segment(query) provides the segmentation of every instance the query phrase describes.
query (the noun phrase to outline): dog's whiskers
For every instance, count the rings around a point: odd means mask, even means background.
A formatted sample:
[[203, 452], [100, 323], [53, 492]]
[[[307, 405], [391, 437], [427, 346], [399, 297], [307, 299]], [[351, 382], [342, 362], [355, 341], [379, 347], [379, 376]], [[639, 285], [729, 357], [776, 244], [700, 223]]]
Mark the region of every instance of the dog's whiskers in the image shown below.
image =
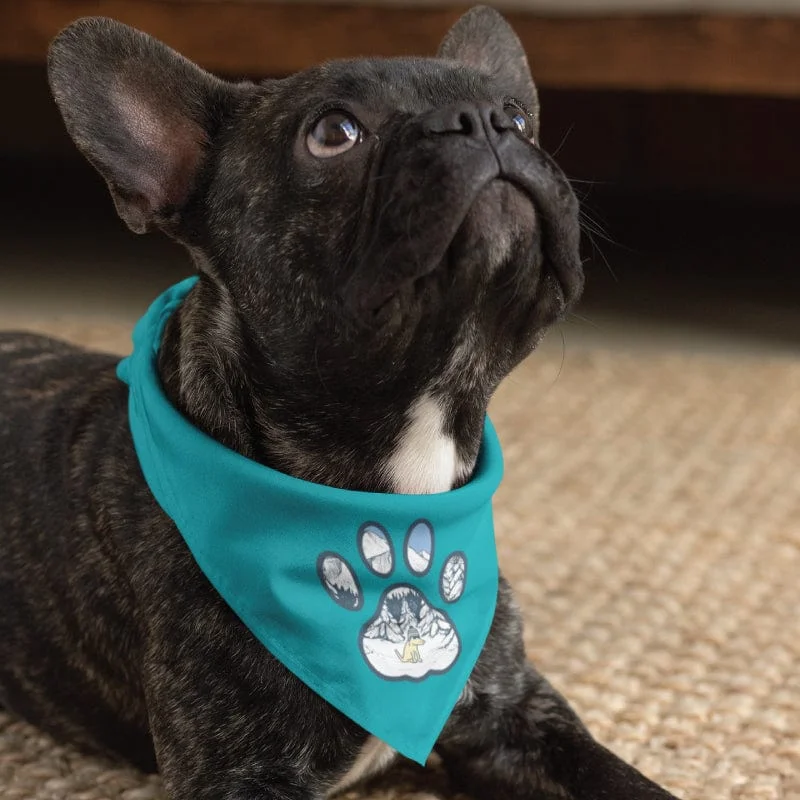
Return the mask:
[[564, 134], [559, 144], [555, 150], [550, 154], [554, 159], [559, 153], [565, 144], [574, 128], [574, 122], [567, 130]]

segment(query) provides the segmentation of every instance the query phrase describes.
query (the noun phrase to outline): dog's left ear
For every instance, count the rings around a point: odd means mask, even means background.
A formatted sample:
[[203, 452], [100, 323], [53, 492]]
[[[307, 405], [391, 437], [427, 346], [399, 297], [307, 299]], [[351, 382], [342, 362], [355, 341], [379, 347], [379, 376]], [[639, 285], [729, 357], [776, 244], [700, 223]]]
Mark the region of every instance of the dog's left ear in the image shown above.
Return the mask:
[[514, 98], [522, 102], [532, 115], [535, 133], [538, 139], [539, 119], [539, 109], [538, 96], [523, 46], [508, 22], [494, 9], [482, 5], [470, 10], [459, 19], [446, 35], [438, 51], [438, 57], [457, 61], [490, 75]]
[[51, 44], [48, 60], [49, 82], [68, 131], [82, 152], [106, 180], [119, 213], [132, 230], [141, 233], [157, 226], [177, 236], [182, 232], [182, 213], [192, 197], [214, 136], [246, 88], [217, 79], [150, 36], [116, 21], [102, 18], [84, 18], [67, 27]]

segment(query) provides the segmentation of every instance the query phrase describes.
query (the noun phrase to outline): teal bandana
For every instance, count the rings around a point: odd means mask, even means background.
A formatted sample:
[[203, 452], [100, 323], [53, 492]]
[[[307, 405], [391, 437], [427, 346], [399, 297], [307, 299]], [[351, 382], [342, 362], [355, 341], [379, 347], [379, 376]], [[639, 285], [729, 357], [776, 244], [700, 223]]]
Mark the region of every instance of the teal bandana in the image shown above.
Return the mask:
[[129, 387], [129, 418], [134, 443], [146, 482], [163, 511], [173, 520], [205, 576], [258, 640], [307, 686], [361, 726], [409, 758], [424, 764], [465, 686], [486, 639], [493, 618], [498, 584], [498, 570], [491, 502], [502, 475], [502, 453], [488, 417], [475, 475], [463, 488], [432, 495], [382, 494], [343, 490], [300, 480], [251, 461], [213, 440], [187, 421], [165, 397], [157, 373], [157, 353], [166, 321], [197, 280], [192, 277], [160, 295], [134, 329], [134, 353], [119, 364], [118, 375]]

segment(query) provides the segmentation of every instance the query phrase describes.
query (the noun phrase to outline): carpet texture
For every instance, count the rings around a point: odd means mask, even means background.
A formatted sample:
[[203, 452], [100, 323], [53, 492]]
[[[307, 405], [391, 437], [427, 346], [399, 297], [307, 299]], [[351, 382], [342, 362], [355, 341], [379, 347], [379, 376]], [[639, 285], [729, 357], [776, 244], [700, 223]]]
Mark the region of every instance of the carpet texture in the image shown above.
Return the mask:
[[[491, 409], [506, 452], [506, 477], [496, 503], [499, 550], [504, 570], [515, 586], [526, 620], [526, 645], [539, 667], [573, 702], [596, 737], [686, 800], [800, 800], [800, 362], [569, 349], [546, 347], [505, 382]], [[21, 723], [0, 716], [0, 797], [42, 800], [155, 800], [163, 798], [157, 780], [74, 752]], [[441, 773], [404, 765], [351, 798], [452, 797]], [[127, 351], [128, 327], [65, 320], [29, 326], [122, 353]]]

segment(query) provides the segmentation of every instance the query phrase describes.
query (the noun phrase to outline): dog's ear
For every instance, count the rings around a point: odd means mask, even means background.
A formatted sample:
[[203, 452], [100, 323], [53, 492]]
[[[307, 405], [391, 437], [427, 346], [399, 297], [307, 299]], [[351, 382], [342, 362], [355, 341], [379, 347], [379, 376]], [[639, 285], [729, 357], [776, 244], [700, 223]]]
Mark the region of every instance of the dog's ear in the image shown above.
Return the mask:
[[454, 60], [490, 75], [514, 97], [525, 105], [533, 116], [535, 132], [538, 138], [539, 118], [538, 94], [530, 70], [524, 49], [519, 39], [509, 24], [500, 13], [489, 7], [476, 6], [461, 17], [446, 35], [438, 51], [438, 57]]
[[241, 88], [213, 77], [152, 37], [115, 21], [102, 18], [82, 18], [62, 31], [51, 44], [48, 60], [49, 83], [67, 128], [80, 150], [105, 178], [121, 218], [138, 234], [158, 225], [172, 233], [179, 232], [181, 212], [189, 200], [210, 141]]

